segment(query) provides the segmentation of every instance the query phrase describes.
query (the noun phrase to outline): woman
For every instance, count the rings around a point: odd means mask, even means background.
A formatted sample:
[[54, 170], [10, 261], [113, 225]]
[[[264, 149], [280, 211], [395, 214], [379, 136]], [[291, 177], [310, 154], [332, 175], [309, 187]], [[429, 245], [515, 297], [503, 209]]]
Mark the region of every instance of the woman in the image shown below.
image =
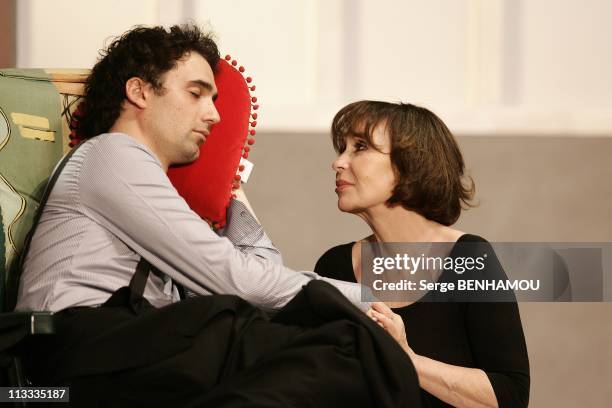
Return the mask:
[[[339, 155], [332, 165], [336, 175], [336, 188], [339, 210], [359, 216], [371, 227], [373, 234], [361, 240], [329, 249], [318, 261], [315, 270], [319, 275], [361, 283], [361, 247], [363, 242], [453, 242], [449, 257], [473, 256], [473, 247], [491, 247], [483, 238], [451, 228], [460, 215], [462, 204], [468, 205], [474, 191], [473, 182], [464, 183], [464, 162], [456, 141], [444, 123], [434, 114], [426, 109], [412, 105], [370, 101], [359, 101], [346, 106], [336, 114], [332, 126], [333, 145]], [[529, 398], [529, 366], [526, 347], [517, 304], [513, 302], [425, 302], [424, 298], [412, 303], [375, 303], [369, 315], [396, 339], [411, 359], [417, 372], [425, 404], [434, 407], [446, 406], [469, 407], [526, 406]], [[499, 265], [492, 250], [494, 263]]]

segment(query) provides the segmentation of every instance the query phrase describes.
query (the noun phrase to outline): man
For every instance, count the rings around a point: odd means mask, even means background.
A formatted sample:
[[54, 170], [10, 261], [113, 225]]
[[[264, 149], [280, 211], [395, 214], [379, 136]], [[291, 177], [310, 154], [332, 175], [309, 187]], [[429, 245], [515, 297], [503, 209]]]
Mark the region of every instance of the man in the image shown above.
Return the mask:
[[[366, 332], [379, 347], [393, 349], [391, 353], [382, 353], [379, 370], [401, 350], [364, 315], [349, 308], [329, 285], [309, 287], [272, 321], [259, 309], [277, 310], [293, 299], [306, 283], [322, 279], [312, 272], [295, 272], [280, 264], [278, 253], [243, 203], [233, 200], [230, 210], [227, 238], [217, 236], [188, 206], [173, 188], [165, 173], [170, 165], [193, 162], [213, 125], [221, 120], [213, 104], [217, 94], [213, 75], [219, 56], [216, 44], [194, 26], [172, 27], [169, 32], [160, 27], [133, 29], [112, 43], [100, 61], [94, 66], [86, 87], [86, 107], [79, 124], [80, 134], [88, 140], [76, 150], [61, 172], [49, 196], [28, 252], [20, 284], [17, 309], [55, 310], [58, 333], [54, 338], [37, 345], [29, 362], [40, 385], [71, 385], [71, 397], [76, 404], [106, 403], [115, 406], [133, 403], [164, 406], [196, 403], [212, 406], [271, 405], [270, 400], [283, 407], [307, 397], [319, 405], [353, 401], [355, 406], [370, 405], [372, 397], [366, 387], [361, 358], [375, 359], [360, 334], [361, 347], [356, 347], [357, 333]], [[354, 304], [363, 309], [360, 286], [327, 279]], [[181, 286], [198, 295], [225, 294], [238, 296], [199, 296], [179, 302]], [[415, 372], [407, 361], [396, 375], [403, 382]], [[289, 373], [298, 381], [286, 381]], [[378, 393], [389, 398], [380, 387]]]
[[[141, 256], [162, 273], [151, 277], [144, 296], [156, 307], [179, 300], [176, 283], [197, 294], [234, 294], [264, 309], [278, 309], [288, 302], [306, 283], [319, 277], [311, 272], [296, 272], [261, 257], [244, 255], [227, 239], [220, 238], [193, 212], [176, 192], [165, 175], [170, 165], [188, 163], [196, 159], [211, 127], [220, 120], [214, 105], [216, 93], [213, 70], [219, 58], [216, 44], [193, 27], [183, 30], [175, 26], [169, 34], [162, 29], [139, 28], [126, 34], [110, 46], [107, 54], [93, 69], [87, 85], [86, 111], [80, 122], [81, 134], [89, 139], [72, 158], [60, 176], [47, 204], [28, 255], [20, 286], [18, 309], [58, 311], [69, 307], [101, 305], [117, 289], [128, 284]], [[240, 203], [233, 203], [230, 231], [243, 230], [241, 243], [260, 237], [256, 245], [268, 257], [279, 259], [276, 251], [253, 218]], [[335, 285], [355, 304], [361, 306], [359, 286], [334, 281]]]

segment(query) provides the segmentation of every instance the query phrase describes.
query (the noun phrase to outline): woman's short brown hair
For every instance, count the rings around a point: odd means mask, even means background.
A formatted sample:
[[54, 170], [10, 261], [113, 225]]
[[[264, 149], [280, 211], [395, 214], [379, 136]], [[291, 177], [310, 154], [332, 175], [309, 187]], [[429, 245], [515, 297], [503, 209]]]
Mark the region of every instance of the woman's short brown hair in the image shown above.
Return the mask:
[[388, 206], [401, 205], [406, 209], [414, 211], [429, 219], [448, 226], [456, 222], [463, 207], [470, 207], [475, 189], [472, 178], [464, 175], [464, 163], [462, 155], [454, 137], [442, 120], [429, 110], [410, 104], [375, 101], [358, 101], [345, 106], [334, 117], [331, 129], [334, 148], [339, 154], [346, 149], [346, 136], [362, 137], [373, 149], [381, 150], [373, 143], [372, 134], [377, 125], [384, 126], [389, 137], [391, 146], [390, 158], [396, 174], [397, 182], [392, 194], [387, 202]]

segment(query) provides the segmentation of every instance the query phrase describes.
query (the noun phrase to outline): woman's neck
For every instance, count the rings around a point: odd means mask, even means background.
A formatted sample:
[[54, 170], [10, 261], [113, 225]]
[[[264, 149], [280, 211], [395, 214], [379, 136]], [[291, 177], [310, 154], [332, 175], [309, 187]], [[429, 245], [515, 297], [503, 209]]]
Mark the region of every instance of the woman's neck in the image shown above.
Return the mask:
[[371, 239], [381, 242], [455, 242], [463, 233], [428, 219], [413, 211], [407, 210], [398, 205], [393, 207], [382, 206], [370, 209], [358, 214], [370, 227], [374, 233]]

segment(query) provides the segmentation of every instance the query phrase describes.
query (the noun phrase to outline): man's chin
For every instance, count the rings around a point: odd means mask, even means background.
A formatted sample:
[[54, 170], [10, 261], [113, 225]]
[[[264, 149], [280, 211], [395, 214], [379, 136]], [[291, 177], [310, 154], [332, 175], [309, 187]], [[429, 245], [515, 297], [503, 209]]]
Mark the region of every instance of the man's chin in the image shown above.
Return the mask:
[[200, 152], [199, 147], [191, 156], [187, 163], [190, 163], [195, 161], [199, 158], [200, 154]]
[[198, 148], [197, 150], [188, 154], [185, 154], [185, 155], [171, 164], [174, 166], [178, 166], [187, 165], [195, 161], [199, 158], [200, 152]]

